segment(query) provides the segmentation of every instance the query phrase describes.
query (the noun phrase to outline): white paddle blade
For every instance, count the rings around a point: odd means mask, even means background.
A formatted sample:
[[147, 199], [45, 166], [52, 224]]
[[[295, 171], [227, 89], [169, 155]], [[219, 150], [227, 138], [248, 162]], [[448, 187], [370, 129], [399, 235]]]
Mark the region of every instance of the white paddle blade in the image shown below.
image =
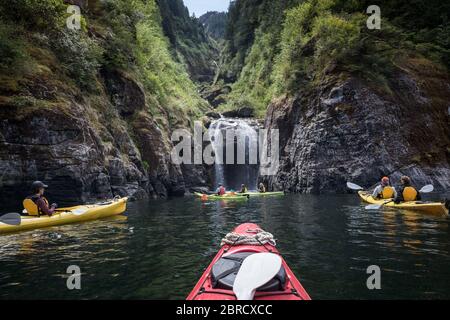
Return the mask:
[[17, 226], [21, 224], [21, 215], [17, 213], [10, 213], [0, 216], [0, 223], [6, 224], [8, 225]]
[[253, 298], [257, 289], [272, 280], [279, 271], [282, 265], [282, 260], [278, 255], [271, 253], [257, 253], [247, 257], [243, 262], [234, 282], [233, 290], [238, 300], [253, 300]]
[[422, 188], [419, 192], [422, 193], [429, 193], [434, 191], [434, 186], [430, 184], [431, 185], [427, 185]]
[[379, 204], [371, 204], [369, 205], [368, 205], [364, 208], [367, 210], [378, 210], [383, 206]]
[[78, 208], [70, 211], [73, 213], [73, 214], [79, 216], [85, 214], [89, 209], [86, 207], [80, 207], [82, 208]]
[[357, 191], [364, 190], [362, 187], [356, 184], [349, 182], [347, 182], [347, 186], [349, 189]]

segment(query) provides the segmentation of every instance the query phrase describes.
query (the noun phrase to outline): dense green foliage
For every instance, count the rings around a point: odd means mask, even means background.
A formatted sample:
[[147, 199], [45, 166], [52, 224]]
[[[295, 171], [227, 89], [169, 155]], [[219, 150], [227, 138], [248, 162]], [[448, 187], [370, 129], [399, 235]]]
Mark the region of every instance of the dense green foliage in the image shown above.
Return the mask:
[[[449, 43], [450, 27], [448, 16], [450, 9], [449, 3], [438, 1], [397, 1], [297, 0], [270, 1], [266, 0], [236, 0], [231, 5], [229, 15], [229, 23], [226, 36], [226, 61], [221, 72], [221, 78], [227, 82], [235, 82], [227, 103], [221, 109], [232, 109], [244, 106], [251, 106], [256, 109], [258, 115], [263, 116], [268, 103], [278, 95], [294, 93], [303, 88], [316, 85], [333, 72], [356, 74], [382, 86], [389, 87], [389, 78], [396, 66], [396, 61], [410, 55], [420, 55], [426, 58], [449, 65], [450, 49]], [[366, 25], [368, 5], [378, 4], [381, 8], [382, 24], [381, 30], [369, 30]]]
[[[27, 64], [31, 66], [37, 64], [29, 53], [35, 45], [52, 51], [60, 59], [62, 67], [71, 78], [79, 85], [81, 89], [94, 90], [96, 85], [95, 80], [96, 71], [101, 64], [102, 50], [94, 41], [89, 38], [85, 29], [80, 32], [69, 30], [65, 26], [66, 19], [69, 15], [66, 11], [67, 6], [60, 0], [14, 0], [0, 5], [0, 14], [2, 22], [0, 28], [3, 34], [0, 41], [3, 68], [8, 67], [13, 71], [17, 71], [17, 68], [24, 70], [21, 66]], [[81, 25], [85, 27], [85, 20], [82, 18]]]
[[[354, 74], [389, 89], [389, 77], [402, 59], [413, 56], [432, 60], [450, 67], [450, 3], [437, 0], [397, 0], [238, 0], [232, 1], [228, 13], [209, 12], [200, 18], [191, 17], [182, 0], [91, 0], [83, 15], [82, 31], [69, 31], [65, 25], [67, 3], [62, 0], [12, 0], [0, 3], [0, 69], [3, 75], [12, 74], [18, 79], [26, 73], [33, 74], [43, 70], [42, 65], [48, 63], [67, 78], [62, 81], [71, 83], [82, 91], [97, 93], [102, 85], [98, 70], [107, 69], [124, 70], [143, 85], [148, 93], [152, 112], [157, 115], [167, 115], [176, 124], [176, 118], [199, 117], [206, 106], [198, 94], [198, 89], [191, 79], [208, 83], [212, 81], [219, 65], [218, 83], [233, 83], [232, 90], [221, 110], [252, 106], [261, 117], [270, 101], [277, 96], [295, 93], [302, 89], [317, 86], [333, 74]], [[382, 30], [370, 30], [366, 27], [367, 7], [374, 4], [381, 6]], [[211, 37], [222, 38], [223, 52], [219, 62], [218, 44]]]
[[67, 7], [63, 0], [14, 0], [0, 3], [0, 56], [1, 60], [0, 67], [5, 75], [14, 73], [23, 65], [28, 65], [27, 74], [17, 74], [16, 78], [33, 75], [49, 68], [55, 69], [47, 77], [60, 78], [69, 88], [71, 81], [80, 91], [90, 94], [99, 93], [101, 80], [99, 74], [100, 69], [114, 69], [123, 70], [144, 85], [149, 101], [150, 111], [155, 115], [168, 116], [170, 123], [181, 123], [185, 119], [199, 117], [206, 106], [205, 101], [199, 97], [197, 88], [190, 78], [184, 65], [175, 61], [171, 51], [170, 41], [166, 37], [163, 31], [160, 10], [155, 0], [118, 0], [92, 1], [83, 13], [81, 30], [70, 30], [66, 27]]
[[153, 94], [162, 106], [170, 110], [173, 116], [183, 117], [179, 108], [185, 108], [190, 116], [199, 115], [195, 110], [203, 104], [197, 95], [195, 86], [189, 78], [183, 65], [174, 62], [170, 50], [170, 44], [164, 35], [161, 26], [162, 21], [156, 1], [148, 1], [134, 0], [130, 1], [108, 0], [102, 20], [103, 24], [109, 23], [112, 30], [116, 36], [106, 42], [105, 56], [106, 64], [109, 68], [118, 68], [133, 72], [145, 86], [149, 93]]
[[226, 27], [227, 29], [228, 16], [226, 12], [211, 11], [206, 13], [199, 18], [200, 23], [204, 25], [206, 30], [209, 35], [215, 39], [220, 41], [220, 40], [224, 39], [225, 35]]
[[201, 82], [211, 82], [215, 74], [216, 64], [213, 62], [218, 60], [218, 50], [215, 44], [206, 33], [204, 26], [197, 18], [189, 16], [189, 12], [182, 0], [157, 0], [161, 11], [163, 29], [165, 34], [169, 39], [173, 50], [178, 61], [187, 65], [189, 72], [194, 80]]
[[8, 24], [0, 24], [0, 70], [3, 71], [11, 70], [12, 71], [18, 71], [13, 67], [21, 64], [29, 58], [26, 49], [26, 43], [17, 37], [17, 29], [12, 26]]
[[25, 27], [30, 30], [43, 30], [47, 31], [50, 29], [54, 29], [57, 25], [61, 26], [64, 22], [64, 14], [66, 6], [64, 5], [63, 1], [57, 0], [11, 0], [9, 1], [3, 1], [1, 5], [0, 10], [3, 19], [13, 21], [19, 25]]
[[269, 32], [275, 35], [280, 32], [284, 18], [284, 11], [301, 0], [281, 0], [277, 1], [263, 0], [239, 0], [231, 2], [228, 15], [228, 23], [225, 36], [226, 42], [225, 54], [226, 58], [225, 64], [222, 70], [222, 77], [227, 80], [234, 82], [238, 78], [241, 71], [245, 64], [245, 60], [251, 49], [254, 43], [257, 30], [259, 30], [260, 34]]

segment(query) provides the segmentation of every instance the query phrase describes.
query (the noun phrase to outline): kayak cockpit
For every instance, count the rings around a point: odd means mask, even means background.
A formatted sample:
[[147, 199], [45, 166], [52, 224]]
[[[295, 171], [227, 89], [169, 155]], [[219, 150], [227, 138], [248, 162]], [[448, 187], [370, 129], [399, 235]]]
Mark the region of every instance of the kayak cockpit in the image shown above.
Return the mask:
[[[238, 253], [232, 254], [226, 256], [222, 256], [213, 266], [211, 270], [211, 280], [213, 289], [232, 290], [237, 275], [244, 260], [256, 252], [242, 252]], [[260, 292], [284, 291], [287, 278], [285, 269], [282, 265], [279, 272], [267, 283], [257, 290]]]

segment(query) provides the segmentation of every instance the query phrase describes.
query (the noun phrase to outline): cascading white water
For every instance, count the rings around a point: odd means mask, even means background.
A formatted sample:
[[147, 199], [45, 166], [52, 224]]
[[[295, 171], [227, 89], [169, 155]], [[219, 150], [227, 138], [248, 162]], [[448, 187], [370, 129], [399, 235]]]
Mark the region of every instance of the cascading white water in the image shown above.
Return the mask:
[[[259, 167], [257, 163], [258, 159], [258, 126], [256, 122], [251, 120], [239, 119], [222, 118], [213, 122], [209, 129], [209, 135], [212, 139], [211, 143], [215, 154], [215, 186], [222, 184], [228, 189], [238, 190], [242, 184], [246, 184], [249, 189], [256, 189], [257, 185], [258, 173]], [[235, 137], [230, 140], [229, 137]]]
[[222, 123], [221, 120], [215, 120], [211, 125], [209, 129], [209, 135], [212, 139], [211, 142], [215, 155], [215, 162], [214, 167], [215, 173], [214, 178], [215, 186], [218, 186], [220, 184], [225, 184], [223, 165], [223, 153], [222, 144], [219, 143], [221, 126]]

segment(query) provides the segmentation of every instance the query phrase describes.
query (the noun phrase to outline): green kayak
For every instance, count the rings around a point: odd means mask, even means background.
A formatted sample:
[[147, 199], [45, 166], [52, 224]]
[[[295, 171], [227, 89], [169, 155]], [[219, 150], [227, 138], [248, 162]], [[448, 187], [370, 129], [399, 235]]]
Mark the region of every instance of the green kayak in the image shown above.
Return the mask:
[[279, 196], [282, 196], [286, 193], [282, 192], [268, 192], [264, 193], [254, 192], [250, 192], [242, 194], [240, 193], [227, 193], [227, 194], [223, 196], [219, 196], [214, 194], [212, 195], [208, 195], [199, 193], [195, 193], [195, 196], [205, 200], [242, 200], [251, 198], [256, 197]]
[[282, 196], [286, 194], [282, 191], [278, 192], [267, 192], [263, 193], [257, 192], [249, 192], [242, 195], [248, 195], [252, 198], [253, 197], [257, 197], [274, 196]]
[[250, 196], [246, 194], [229, 193], [223, 196], [219, 196], [214, 194], [212, 195], [208, 195], [199, 193], [195, 193], [195, 195], [205, 201], [206, 200], [247, 200]]

